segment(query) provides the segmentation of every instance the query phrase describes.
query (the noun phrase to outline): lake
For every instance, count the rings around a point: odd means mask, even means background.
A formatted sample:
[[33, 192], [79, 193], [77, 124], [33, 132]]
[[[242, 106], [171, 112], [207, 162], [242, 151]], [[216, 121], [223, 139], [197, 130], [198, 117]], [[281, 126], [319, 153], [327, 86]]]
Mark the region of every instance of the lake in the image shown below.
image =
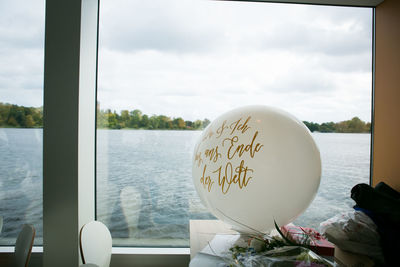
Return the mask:
[[[208, 219], [213, 218], [202, 205], [193, 186], [191, 175], [191, 162], [193, 147], [201, 131], [160, 131], [138, 130], [97, 130], [97, 218], [102, 221], [109, 227], [116, 245], [165, 246], [188, 246], [189, 233], [188, 229], [189, 219]], [[0, 235], [0, 245], [14, 242], [22, 223], [32, 223], [37, 230], [36, 244], [40, 244], [42, 232], [42, 129], [20, 129], [0, 128], [0, 214], [4, 219], [3, 231]], [[302, 226], [318, 228], [319, 223], [341, 212], [350, 210], [354, 203], [350, 198], [350, 190], [356, 183], [369, 183], [370, 161], [370, 134], [313, 133], [313, 137], [320, 149], [322, 161], [322, 178], [318, 193], [312, 204], [295, 222]]]

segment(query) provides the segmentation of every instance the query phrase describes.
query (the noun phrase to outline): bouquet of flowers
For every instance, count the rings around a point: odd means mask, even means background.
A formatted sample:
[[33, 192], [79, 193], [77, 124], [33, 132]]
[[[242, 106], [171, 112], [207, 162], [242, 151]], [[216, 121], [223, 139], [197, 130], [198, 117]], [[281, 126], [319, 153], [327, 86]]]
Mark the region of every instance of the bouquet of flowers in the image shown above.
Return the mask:
[[332, 267], [335, 265], [326, 259], [318, 255], [311, 250], [313, 243], [314, 236], [310, 237], [308, 231], [304, 231], [304, 237], [294, 240], [283, 234], [281, 230], [275, 223], [276, 230], [280, 234], [276, 236], [265, 235], [261, 233], [254, 235], [242, 235], [229, 250], [230, 251], [219, 255], [224, 262], [222, 266], [247, 267], [264, 266], [268, 267], [283, 266], [290, 266], [303, 267], [307, 266], [312, 267]]

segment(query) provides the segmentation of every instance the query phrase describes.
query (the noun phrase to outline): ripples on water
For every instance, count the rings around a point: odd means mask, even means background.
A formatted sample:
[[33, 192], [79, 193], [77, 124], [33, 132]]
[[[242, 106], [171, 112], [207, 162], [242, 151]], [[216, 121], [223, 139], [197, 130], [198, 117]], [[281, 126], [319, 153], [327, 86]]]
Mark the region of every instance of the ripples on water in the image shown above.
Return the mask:
[[[122, 238], [131, 237], [137, 239], [180, 239], [188, 241], [189, 235], [189, 219], [206, 219], [213, 218], [205, 209], [198, 198], [192, 183], [191, 172], [191, 159], [194, 145], [201, 132], [193, 131], [151, 131], [129, 130], [98, 130], [97, 163], [97, 218], [108, 225], [114, 238]], [[0, 236], [0, 244], [3, 237], [16, 237], [22, 224], [27, 222], [34, 224], [37, 230], [37, 236], [42, 236], [42, 129], [0, 129], [0, 214], [4, 219], [3, 231]], [[354, 203], [350, 198], [350, 190], [356, 183], [369, 183], [370, 134], [327, 134], [315, 133], [313, 135], [321, 151], [323, 173], [320, 188], [314, 201], [304, 214], [296, 220], [297, 224], [317, 228], [320, 222], [352, 207]]]
[[[120, 131], [98, 130], [98, 141], [97, 175], [98, 183], [98, 218], [107, 224], [115, 237], [119, 237], [150, 238], [158, 239], [175, 238], [188, 239], [188, 221], [192, 218], [214, 218], [203, 208], [198, 199], [191, 178], [191, 158], [195, 141], [201, 132], [177, 131], [134, 131], [126, 130]], [[125, 221], [121, 207], [121, 201], [130, 202], [129, 197], [139, 197], [141, 202], [141, 212], [132, 217], [138, 218], [138, 225], [133, 222], [129, 222], [130, 216]], [[120, 197], [122, 190], [128, 186], [133, 186], [137, 192], [130, 195], [126, 194], [124, 198]], [[122, 219], [114, 219], [118, 216]], [[132, 228], [130, 234], [128, 228]]]
[[295, 223], [302, 225], [318, 228], [319, 223], [341, 212], [351, 209], [355, 203], [350, 197], [350, 190], [355, 184], [362, 183], [369, 183], [370, 165], [370, 134], [337, 134], [315, 133], [313, 136], [320, 149], [322, 164], [322, 177], [320, 186], [316, 197], [308, 209], [299, 217]]
[[[34, 225], [37, 231], [36, 236], [42, 236], [42, 129], [4, 129], [0, 128], [0, 214], [3, 218], [3, 228], [0, 237], [0, 244], [2, 244], [2, 238], [16, 237], [24, 223], [29, 223]], [[14, 240], [11, 244], [15, 244]]]

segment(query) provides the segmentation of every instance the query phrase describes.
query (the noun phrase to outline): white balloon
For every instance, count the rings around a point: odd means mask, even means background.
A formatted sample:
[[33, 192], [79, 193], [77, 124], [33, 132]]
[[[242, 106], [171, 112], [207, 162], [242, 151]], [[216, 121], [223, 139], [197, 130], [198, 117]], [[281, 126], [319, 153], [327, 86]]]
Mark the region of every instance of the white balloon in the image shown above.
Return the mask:
[[321, 174], [321, 165], [320, 152], [309, 131], [303, 123], [285, 111], [275, 108], [264, 106], [248, 106], [235, 109], [222, 115], [213, 121], [203, 132], [196, 143], [193, 159], [192, 176], [195, 187], [204, 205], [218, 218], [244, 233], [267, 232], [274, 228], [274, 220], [280, 226], [291, 222], [307, 208], [314, 198], [319, 187]]

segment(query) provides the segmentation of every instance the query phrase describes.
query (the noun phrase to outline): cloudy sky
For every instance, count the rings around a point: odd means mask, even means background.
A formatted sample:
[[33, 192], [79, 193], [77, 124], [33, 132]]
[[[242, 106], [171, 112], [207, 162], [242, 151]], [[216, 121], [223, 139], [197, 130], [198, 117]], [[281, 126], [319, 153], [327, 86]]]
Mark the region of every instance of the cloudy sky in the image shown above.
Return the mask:
[[[261, 104], [279, 107], [293, 113], [298, 119], [318, 122], [347, 120], [357, 115], [365, 121], [370, 121], [371, 107], [371, 32], [372, 10], [368, 8], [325, 7], [321, 6], [191, 0], [155, 0], [147, 1], [117, 0], [101, 0], [98, 100], [102, 109], [123, 110], [141, 109], [146, 114], [160, 114], [192, 120], [206, 118], [213, 119], [220, 114], [233, 108], [245, 105]], [[44, 1], [10, 1], [0, 0], [0, 101], [30, 106], [42, 106], [43, 61]]]

